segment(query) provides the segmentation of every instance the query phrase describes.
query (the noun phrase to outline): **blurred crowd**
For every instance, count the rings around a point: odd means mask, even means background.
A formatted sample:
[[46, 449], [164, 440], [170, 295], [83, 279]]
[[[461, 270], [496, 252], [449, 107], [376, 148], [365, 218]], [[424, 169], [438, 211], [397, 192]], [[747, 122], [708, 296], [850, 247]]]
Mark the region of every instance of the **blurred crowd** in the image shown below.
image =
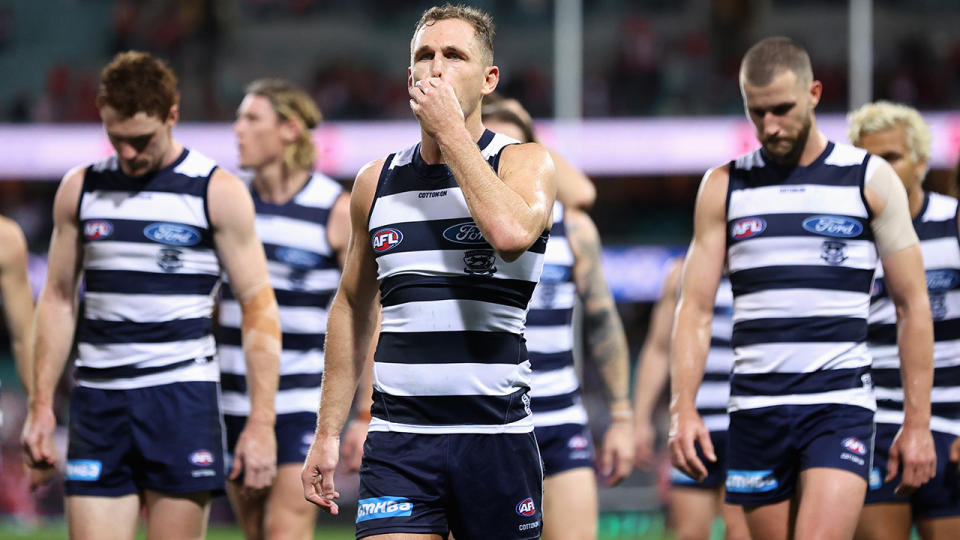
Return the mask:
[[[168, 59], [181, 78], [186, 121], [230, 121], [248, 71], [271, 62], [311, 91], [328, 119], [409, 119], [404, 76], [370, 49], [397, 52], [397, 37], [408, 31], [405, 23], [430, 2], [412, 0], [367, 2], [300, 0], [160, 0], [149, 2], [117, 0], [104, 5], [105, 29], [84, 42], [86, 61], [76, 61], [76, 46], [70, 55], [39, 55], [30, 69], [38, 70], [36, 89], [12, 79], [0, 84], [0, 122], [86, 122], [99, 120], [93, 102], [98, 67], [117, 51], [140, 47]], [[788, 30], [803, 43], [822, 39], [814, 26], [797, 36], [786, 23], [789, 13], [778, 8], [799, 4], [830, 16], [832, 28], [846, 29], [847, 3], [810, 1], [786, 3], [776, 0], [681, 0], [677, 2], [602, 0], [584, 3], [584, 75], [583, 112], [586, 117], [737, 114], [740, 109], [736, 80], [738, 61], [747, 44], [763, 32]], [[896, 33], [877, 47], [874, 76], [874, 97], [907, 103], [924, 110], [960, 107], [960, 35], [933, 31]], [[546, 0], [480, 0], [475, 3], [492, 11], [499, 23], [498, 62], [505, 66], [500, 90], [525, 102], [536, 118], [553, 114], [552, 53], [554, 2]], [[847, 65], [845, 36], [839, 36], [840, 46], [810, 46], [816, 71], [826, 90], [820, 110], [840, 113], [847, 108]], [[899, 15], [927, 10], [929, 18], [960, 18], [960, 5], [930, 0], [914, 3], [885, 0], [876, 2], [876, 28], [888, 27]], [[0, 10], [0, 55], [22, 55], [35, 38], [18, 31], [20, 20], [32, 14], [18, 3]], [[346, 32], [356, 43], [342, 37], [328, 38], [337, 44], [335, 50], [300, 50], [302, 44], [329, 43], [316, 36], [290, 36], [291, 32], [333, 33], [329, 29], [354, 26], [358, 20], [368, 31]], [[59, 31], [43, 38], [57, 40]]]

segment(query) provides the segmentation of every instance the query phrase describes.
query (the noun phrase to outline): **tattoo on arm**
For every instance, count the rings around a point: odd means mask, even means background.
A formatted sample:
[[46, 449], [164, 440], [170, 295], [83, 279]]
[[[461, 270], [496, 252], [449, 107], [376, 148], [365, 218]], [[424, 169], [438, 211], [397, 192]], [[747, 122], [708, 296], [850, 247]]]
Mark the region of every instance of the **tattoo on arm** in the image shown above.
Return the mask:
[[567, 235], [576, 259], [574, 274], [578, 293], [584, 307], [584, 320], [588, 358], [596, 364], [601, 373], [608, 399], [612, 402], [629, 399], [629, 364], [627, 343], [621, 321], [603, 273], [600, 261], [601, 249], [599, 237], [592, 223], [579, 223], [573, 218], [567, 221]]

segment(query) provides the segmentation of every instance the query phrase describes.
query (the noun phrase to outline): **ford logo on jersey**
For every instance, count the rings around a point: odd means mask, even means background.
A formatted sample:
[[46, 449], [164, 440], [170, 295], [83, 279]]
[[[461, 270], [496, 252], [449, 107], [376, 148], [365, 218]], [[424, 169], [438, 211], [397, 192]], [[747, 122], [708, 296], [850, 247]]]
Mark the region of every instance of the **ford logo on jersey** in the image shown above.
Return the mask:
[[805, 219], [802, 223], [802, 227], [806, 230], [815, 234], [843, 238], [851, 238], [859, 236], [863, 230], [863, 226], [859, 221], [849, 218], [841, 216], [820, 215]]
[[850, 437], [842, 440], [842, 446], [849, 451], [861, 456], [865, 455], [867, 453], [867, 449], [866, 445], [857, 438]]
[[411, 516], [413, 505], [407, 498], [403, 497], [384, 496], [384, 497], [361, 499], [358, 502], [358, 508], [356, 522], [358, 523], [367, 520], [406, 516]]
[[296, 268], [308, 269], [317, 267], [321, 261], [321, 255], [301, 249], [286, 247], [280, 247], [275, 250], [275, 257], [280, 261], [288, 264]]
[[536, 513], [535, 504], [532, 498], [527, 498], [517, 504], [516, 511], [519, 515], [527, 517], [533, 516]]
[[731, 225], [731, 236], [737, 240], [741, 240], [756, 236], [762, 233], [766, 228], [767, 224], [762, 218], [756, 217], [751, 217], [738, 220]]
[[380, 253], [387, 251], [395, 247], [401, 243], [403, 239], [403, 235], [398, 229], [392, 228], [387, 228], [374, 232], [372, 240], [372, 245], [375, 252]]
[[542, 282], [557, 283], [569, 280], [571, 275], [571, 268], [565, 265], [549, 264], [544, 264], [542, 270], [540, 281]]
[[205, 450], [198, 450], [190, 454], [189, 459], [192, 464], [199, 466], [208, 466], [214, 464], [214, 458], [213, 454], [209, 451]]
[[939, 292], [945, 292], [954, 289], [960, 281], [960, 273], [954, 270], [945, 269], [943, 270], [928, 270], [926, 273], [926, 278], [928, 290]]
[[451, 226], [444, 230], [442, 234], [444, 238], [454, 243], [467, 244], [485, 244], [487, 243], [477, 225], [472, 221]]
[[113, 226], [110, 221], [102, 220], [89, 220], [84, 225], [84, 235], [87, 240], [96, 240], [108, 237], [113, 233]]
[[201, 240], [201, 235], [199, 231], [192, 227], [185, 225], [173, 223], [160, 222], [150, 224], [143, 229], [143, 234], [149, 239], [164, 244], [178, 246], [192, 246], [198, 244]]

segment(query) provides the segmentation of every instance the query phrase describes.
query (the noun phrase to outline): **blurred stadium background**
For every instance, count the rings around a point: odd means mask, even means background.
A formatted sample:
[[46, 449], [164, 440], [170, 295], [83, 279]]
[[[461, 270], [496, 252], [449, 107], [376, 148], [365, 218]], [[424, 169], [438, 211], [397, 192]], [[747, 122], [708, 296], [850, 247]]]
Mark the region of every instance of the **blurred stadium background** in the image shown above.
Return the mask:
[[[767, 35], [786, 34], [806, 45], [825, 91], [817, 119], [830, 138], [845, 140], [845, 111], [868, 100], [886, 98], [919, 107], [932, 125], [934, 145], [928, 186], [955, 195], [960, 128], [960, 2], [953, 0], [476, 0], [469, 3], [491, 11], [497, 23], [496, 61], [503, 73], [499, 90], [530, 108], [543, 141], [586, 170], [599, 190], [593, 213], [604, 241], [606, 270], [623, 316], [634, 360], [643, 342], [652, 301], [657, 297], [667, 259], [682, 252], [691, 231], [692, 204], [702, 171], [752, 148], [757, 143], [743, 115], [736, 79], [739, 58], [751, 43]], [[182, 122], [175, 135], [235, 171], [236, 155], [229, 123], [247, 82], [262, 76], [287, 77], [310, 90], [328, 121], [316, 130], [321, 169], [349, 185], [359, 165], [403, 146], [419, 134], [407, 104], [405, 81], [410, 33], [421, 11], [435, 2], [407, 0], [0, 0], [0, 213], [16, 220], [27, 234], [31, 251], [31, 281], [36, 293], [43, 283], [52, 198], [59, 178], [69, 167], [110, 153], [93, 100], [100, 69], [117, 50], [144, 49], [168, 60], [180, 77]], [[26, 405], [8, 351], [6, 331], [0, 325], [0, 363], [3, 461], [0, 476], [0, 537], [63, 538], [61, 487], [55, 485], [37, 497], [29, 496], [20, 470], [18, 440]], [[665, 535], [656, 472], [637, 472], [620, 486], [601, 490], [601, 539], [661, 538]], [[595, 434], [607, 423], [595, 375], [587, 364], [583, 373]], [[240, 538], [223, 499], [214, 506], [210, 538]], [[351, 538], [350, 518], [321, 519], [318, 538]], [[345, 500], [355, 493], [356, 478], [340, 476]]]

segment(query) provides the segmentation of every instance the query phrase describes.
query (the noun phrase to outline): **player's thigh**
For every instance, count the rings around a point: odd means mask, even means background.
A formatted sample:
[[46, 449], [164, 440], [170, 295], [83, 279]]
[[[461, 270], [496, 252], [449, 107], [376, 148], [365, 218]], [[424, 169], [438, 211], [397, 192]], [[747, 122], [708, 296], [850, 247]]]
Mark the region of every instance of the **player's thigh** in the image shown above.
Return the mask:
[[921, 538], [924, 540], [950, 540], [960, 538], [960, 516], [925, 519], [917, 521], [917, 528]]
[[314, 527], [317, 513], [317, 507], [304, 499], [300, 476], [301, 470], [301, 465], [287, 463], [278, 467], [277, 476], [270, 491], [264, 525], [266, 536], [269, 540], [296, 540], [313, 538]]
[[795, 533], [796, 540], [817, 539], [817, 540], [848, 539], [854, 535], [867, 488], [867, 482], [862, 476], [850, 471], [824, 467], [814, 467], [802, 471], [800, 477], [800, 496]]
[[243, 492], [241, 483], [228, 480], [226, 484], [226, 490], [229, 501], [238, 522], [243, 530], [246, 540], [257, 540], [264, 537], [264, 516], [266, 504], [267, 491], [259, 491], [255, 493]]
[[70, 539], [77, 540], [126, 540], [134, 538], [139, 515], [140, 503], [139, 495], [134, 494], [115, 497], [87, 496], [66, 496], [66, 514]]
[[592, 468], [579, 467], [548, 476], [544, 478], [543, 510], [543, 540], [589, 540], [597, 537], [597, 498], [596, 477]]
[[909, 540], [911, 531], [912, 521], [911, 509], [909, 503], [881, 503], [879, 504], [868, 504], [863, 507], [860, 514], [854, 537], [855, 540]]
[[724, 503], [722, 507], [721, 513], [725, 526], [725, 540], [748, 540], [751, 538], [742, 506]]
[[147, 537], [151, 540], [184, 540], [195, 539], [200, 540], [205, 538], [210, 506], [210, 493], [206, 491], [180, 494], [164, 494], [149, 490], [144, 492], [145, 504], [147, 509], [148, 523]]
[[744, 507], [744, 514], [751, 538], [765, 540], [787, 540], [792, 538], [791, 533], [794, 524], [796, 512], [796, 498], [792, 498], [760, 506]]
[[678, 540], [705, 540], [709, 538], [713, 522], [718, 514], [720, 505], [720, 490], [715, 488], [682, 487], [672, 486], [668, 497], [670, 517]]

